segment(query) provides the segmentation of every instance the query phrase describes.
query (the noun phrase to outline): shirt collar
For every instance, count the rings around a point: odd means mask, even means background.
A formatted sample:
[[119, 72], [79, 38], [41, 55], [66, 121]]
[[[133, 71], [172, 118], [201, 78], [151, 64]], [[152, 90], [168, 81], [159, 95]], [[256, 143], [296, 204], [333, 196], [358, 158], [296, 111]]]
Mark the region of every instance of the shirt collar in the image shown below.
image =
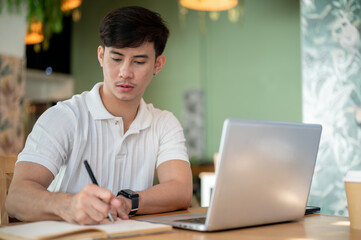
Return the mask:
[[[90, 113], [95, 120], [104, 120], [117, 118], [108, 112], [103, 103], [100, 96], [99, 90], [103, 83], [99, 81], [89, 92], [86, 97], [86, 103]], [[150, 126], [152, 119], [152, 115], [148, 109], [147, 105], [142, 98], [138, 110], [136, 117], [132, 123], [129, 130], [132, 130], [132, 132], [137, 132]]]
[[116, 117], [114, 116], [107, 111], [101, 99], [99, 91], [100, 87], [104, 84], [101, 82], [95, 85], [87, 95], [86, 98], [86, 103], [89, 110], [93, 118], [96, 120], [112, 119]]
[[139, 132], [141, 130], [145, 129], [151, 125], [152, 119], [152, 115], [149, 110], [148, 111], [147, 105], [143, 99], [141, 99], [141, 100], [137, 114], [136, 118], [135, 118], [130, 127], [130, 130], [134, 130]]

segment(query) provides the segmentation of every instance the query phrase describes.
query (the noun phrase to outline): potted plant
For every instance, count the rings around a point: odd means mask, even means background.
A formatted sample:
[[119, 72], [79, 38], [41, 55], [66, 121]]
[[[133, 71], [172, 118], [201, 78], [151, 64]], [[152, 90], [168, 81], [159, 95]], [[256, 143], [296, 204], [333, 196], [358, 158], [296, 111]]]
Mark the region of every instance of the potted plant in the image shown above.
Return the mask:
[[23, 4], [27, 5], [26, 6], [27, 22], [28, 24], [27, 29], [27, 33], [31, 33], [32, 31], [38, 34], [42, 35], [42, 39], [38, 41], [29, 42], [29, 44], [35, 44], [41, 42], [43, 50], [46, 50], [49, 46], [49, 41], [53, 33], [60, 33], [63, 29], [63, 18], [64, 14], [71, 14], [76, 8], [80, 6], [82, 0], [0, 0], [0, 14], [6, 7], [9, 12], [15, 11], [19, 11]]

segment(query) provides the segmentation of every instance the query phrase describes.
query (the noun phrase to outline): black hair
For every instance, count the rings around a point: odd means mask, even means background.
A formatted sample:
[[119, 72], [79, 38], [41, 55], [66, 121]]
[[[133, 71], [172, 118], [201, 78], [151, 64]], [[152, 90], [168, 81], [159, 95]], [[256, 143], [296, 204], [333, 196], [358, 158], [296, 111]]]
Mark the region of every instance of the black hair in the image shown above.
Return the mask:
[[103, 46], [108, 47], [124, 48], [127, 47], [133, 48], [138, 47], [147, 41], [154, 43], [154, 48], [156, 53], [156, 57], [162, 54], [164, 50], [169, 34], [169, 31], [165, 23], [159, 14], [142, 7], [136, 6], [128, 6], [115, 9], [106, 15], [101, 22], [99, 28], [99, 33]]

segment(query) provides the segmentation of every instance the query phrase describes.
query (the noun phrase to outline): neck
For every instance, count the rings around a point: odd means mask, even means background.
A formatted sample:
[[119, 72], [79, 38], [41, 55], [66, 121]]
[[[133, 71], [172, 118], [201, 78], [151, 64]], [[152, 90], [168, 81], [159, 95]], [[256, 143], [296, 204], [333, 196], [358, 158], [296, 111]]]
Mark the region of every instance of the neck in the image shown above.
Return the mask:
[[137, 114], [141, 99], [139, 99], [131, 101], [122, 101], [118, 99], [111, 95], [109, 96], [105, 95], [103, 91], [103, 86], [101, 86], [99, 90], [100, 94], [100, 96], [104, 105], [108, 112], [117, 117], [121, 117], [123, 121], [124, 127], [124, 133], [128, 130], [131, 124], [135, 118]]

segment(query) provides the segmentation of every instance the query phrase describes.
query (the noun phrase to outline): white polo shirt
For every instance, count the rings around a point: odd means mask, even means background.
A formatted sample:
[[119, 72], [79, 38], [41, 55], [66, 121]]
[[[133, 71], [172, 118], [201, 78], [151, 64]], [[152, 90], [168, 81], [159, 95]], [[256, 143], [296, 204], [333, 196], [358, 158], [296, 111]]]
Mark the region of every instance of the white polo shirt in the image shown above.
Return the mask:
[[90, 92], [84, 92], [54, 106], [48, 109], [37, 121], [28, 137], [24, 148], [18, 157], [18, 161], [25, 161], [34, 162], [42, 165], [51, 171], [55, 177], [48, 189], [55, 192], [63, 192], [76, 193], [91, 181], [82, 160], [88, 161], [100, 186], [110, 189], [115, 195], [121, 189], [129, 188], [136, 191], [148, 189], [152, 186], [155, 168], [165, 161], [177, 159], [189, 162], [185, 144], [183, 130], [179, 122], [172, 113], [154, 108], [152, 104], [146, 104], [142, 98], [136, 118], [124, 135], [122, 118], [111, 115], [104, 106], [99, 94], [99, 88], [103, 83], [97, 83]]

